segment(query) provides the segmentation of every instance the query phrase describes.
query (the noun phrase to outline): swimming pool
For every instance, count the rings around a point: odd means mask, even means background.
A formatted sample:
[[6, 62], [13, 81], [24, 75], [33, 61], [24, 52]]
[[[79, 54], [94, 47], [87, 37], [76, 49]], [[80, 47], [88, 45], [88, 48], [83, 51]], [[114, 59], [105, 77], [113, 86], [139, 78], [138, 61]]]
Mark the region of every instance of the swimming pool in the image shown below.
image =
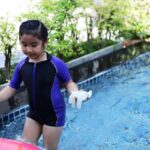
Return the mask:
[[[67, 102], [67, 114], [66, 123], [60, 142], [59, 146], [59, 150], [150, 150], [150, 53], [146, 53], [136, 58], [131, 61], [126, 62], [120, 65], [110, 69], [104, 72], [102, 72], [87, 80], [79, 83], [80, 88], [89, 89], [93, 90], [93, 97], [88, 101], [83, 104], [81, 110], [73, 109]], [[24, 114], [23, 117], [14, 119], [16, 120], [5, 126], [5, 130], [0, 130], [0, 137], [12, 138], [14, 139], [21, 134], [25, 116]], [[39, 142], [39, 145], [41, 145], [42, 138]]]

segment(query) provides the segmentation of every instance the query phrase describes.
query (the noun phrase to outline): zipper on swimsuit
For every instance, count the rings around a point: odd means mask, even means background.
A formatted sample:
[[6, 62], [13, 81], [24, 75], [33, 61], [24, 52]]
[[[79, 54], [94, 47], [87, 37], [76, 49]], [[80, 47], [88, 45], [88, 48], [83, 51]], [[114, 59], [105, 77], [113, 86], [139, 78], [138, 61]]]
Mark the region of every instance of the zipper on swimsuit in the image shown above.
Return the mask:
[[35, 91], [35, 84], [36, 70], [36, 63], [34, 63], [33, 69], [32, 82], [32, 90], [33, 90], [32, 92], [33, 104], [35, 108], [36, 104], [35, 106], [36, 102]]

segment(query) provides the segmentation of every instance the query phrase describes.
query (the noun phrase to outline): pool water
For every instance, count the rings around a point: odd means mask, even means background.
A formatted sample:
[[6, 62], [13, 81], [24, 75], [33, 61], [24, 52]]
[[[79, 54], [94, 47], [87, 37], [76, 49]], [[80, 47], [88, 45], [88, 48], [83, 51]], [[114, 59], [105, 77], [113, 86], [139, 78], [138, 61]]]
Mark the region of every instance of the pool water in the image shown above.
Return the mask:
[[[59, 150], [150, 150], [150, 53], [147, 53], [131, 61], [122, 65], [116, 67], [109, 70], [110, 74], [103, 78], [99, 79], [99, 82], [86, 87], [85, 89], [91, 89], [93, 92], [93, 97], [88, 101], [83, 104], [80, 110], [73, 108], [67, 103], [67, 111], [66, 124], [62, 135], [60, 141], [59, 146]], [[0, 131], [2, 137], [11, 138], [15, 139], [19, 135], [21, 135], [25, 117], [19, 118], [14, 122], [11, 123], [6, 127], [5, 132]], [[139, 58], [144, 58], [143, 61], [139, 61], [138, 62]], [[42, 137], [39, 142], [40, 146], [42, 142]], [[106, 73], [101, 73], [101, 75]]]

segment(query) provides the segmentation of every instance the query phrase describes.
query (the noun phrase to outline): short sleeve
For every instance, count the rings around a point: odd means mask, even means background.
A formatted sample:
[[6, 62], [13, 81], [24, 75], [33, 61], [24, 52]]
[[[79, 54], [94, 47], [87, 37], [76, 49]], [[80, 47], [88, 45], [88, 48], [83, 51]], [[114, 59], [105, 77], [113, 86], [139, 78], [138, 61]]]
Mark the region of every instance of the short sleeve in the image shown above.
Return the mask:
[[15, 89], [19, 89], [20, 87], [20, 83], [21, 85], [22, 80], [20, 72], [21, 67], [24, 63], [24, 61], [19, 62], [21, 63], [17, 63], [19, 64], [15, 67], [14, 72], [10, 81], [9, 86]]
[[58, 77], [64, 85], [65, 84], [66, 84], [72, 80], [71, 76], [70, 75], [69, 71], [66, 64], [60, 59], [58, 57], [52, 56], [52, 59], [51, 60], [54, 65], [55, 65]]

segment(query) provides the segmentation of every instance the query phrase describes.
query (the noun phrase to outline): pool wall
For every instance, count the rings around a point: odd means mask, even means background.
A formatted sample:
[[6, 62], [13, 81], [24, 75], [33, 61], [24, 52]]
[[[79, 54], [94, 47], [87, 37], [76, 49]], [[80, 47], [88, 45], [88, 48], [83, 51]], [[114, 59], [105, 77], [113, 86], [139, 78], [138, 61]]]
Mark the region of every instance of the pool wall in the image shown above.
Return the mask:
[[76, 82], [82, 81], [98, 73], [99, 72], [103, 71], [112, 67], [120, 64], [137, 56], [148, 51], [149, 51], [150, 45], [150, 43], [137, 43], [133, 45], [129, 45], [131, 46], [127, 48], [124, 48], [124, 44], [120, 43], [100, 50], [90, 54], [84, 56], [73, 60], [67, 63], [68, 67], [73, 78]]

